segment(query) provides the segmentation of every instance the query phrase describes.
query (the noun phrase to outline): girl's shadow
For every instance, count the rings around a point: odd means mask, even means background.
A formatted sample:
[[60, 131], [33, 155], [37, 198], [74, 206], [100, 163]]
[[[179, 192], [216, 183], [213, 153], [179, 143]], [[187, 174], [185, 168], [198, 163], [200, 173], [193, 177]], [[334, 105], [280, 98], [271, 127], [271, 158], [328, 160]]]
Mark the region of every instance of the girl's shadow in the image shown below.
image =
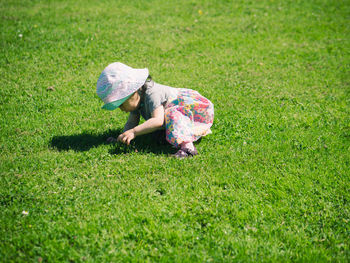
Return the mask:
[[133, 140], [129, 146], [127, 146], [119, 142], [115, 143], [108, 143], [106, 138], [112, 137], [117, 138], [122, 132], [121, 128], [116, 130], [109, 130], [104, 133], [100, 134], [95, 134], [86, 132], [81, 134], [71, 135], [54, 136], [51, 141], [50, 146], [55, 149], [59, 151], [66, 151], [70, 150], [79, 151], [87, 151], [92, 148], [97, 147], [104, 144], [112, 144], [115, 146], [109, 150], [109, 154], [127, 154], [133, 152], [147, 153], [164, 154], [169, 154], [174, 153], [175, 149], [171, 147], [169, 143], [166, 142], [165, 137], [165, 131], [156, 131], [156, 132], [138, 137]]

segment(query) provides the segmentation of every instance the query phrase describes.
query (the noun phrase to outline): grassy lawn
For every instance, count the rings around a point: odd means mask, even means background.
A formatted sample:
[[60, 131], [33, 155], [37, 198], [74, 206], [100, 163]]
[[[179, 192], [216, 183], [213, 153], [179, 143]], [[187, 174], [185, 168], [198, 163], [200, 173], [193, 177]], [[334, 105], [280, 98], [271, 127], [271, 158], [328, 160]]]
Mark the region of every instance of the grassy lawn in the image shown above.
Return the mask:
[[[350, 0], [272, 0], [112, 1], [102, 0], [58, 1], [0, 0], [0, 113], [0, 262], [258, 262], [350, 262]], [[172, 86], [195, 89], [215, 104], [215, 119], [211, 134], [196, 144], [200, 156], [179, 161], [170, 157], [176, 150], [168, 146], [157, 145], [150, 135], [139, 136], [130, 147], [105, 142], [107, 137], [118, 135], [128, 117], [119, 110], [109, 112], [101, 110], [102, 103], [95, 93], [97, 78], [106, 65], [117, 60], [133, 67], [148, 67], [155, 81]]]

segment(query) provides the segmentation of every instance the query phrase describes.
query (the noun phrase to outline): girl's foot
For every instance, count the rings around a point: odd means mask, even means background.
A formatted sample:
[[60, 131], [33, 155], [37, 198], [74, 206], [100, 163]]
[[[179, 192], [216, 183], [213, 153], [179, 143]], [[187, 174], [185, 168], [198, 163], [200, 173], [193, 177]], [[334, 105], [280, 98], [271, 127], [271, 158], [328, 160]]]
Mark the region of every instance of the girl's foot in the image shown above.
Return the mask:
[[197, 150], [191, 142], [190, 145], [181, 145], [181, 149], [179, 149], [177, 153], [173, 155], [176, 158], [180, 158], [191, 157], [199, 154]]
[[183, 150], [191, 156], [199, 155], [198, 154], [198, 152], [196, 148], [194, 147], [193, 151], [192, 149], [185, 149]]
[[173, 155], [173, 157], [181, 159], [189, 156], [184, 150], [180, 149], [181, 150], [177, 150], [179, 151]]
[[198, 152], [193, 143], [191, 142], [185, 142], [181, 144], [181, 149], [184, 151], [188, 154], [192, 156], [197, 155], [198, 153]]

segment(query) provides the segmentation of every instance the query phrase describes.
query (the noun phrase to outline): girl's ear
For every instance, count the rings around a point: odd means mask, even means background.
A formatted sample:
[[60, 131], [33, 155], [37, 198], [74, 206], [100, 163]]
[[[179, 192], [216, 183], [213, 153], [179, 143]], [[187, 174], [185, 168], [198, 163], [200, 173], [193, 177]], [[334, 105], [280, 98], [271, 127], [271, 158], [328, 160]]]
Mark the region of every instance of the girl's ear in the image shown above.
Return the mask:
[[133, 99], [139, 99], [140, 97], [139, 93], [138, 92], [137, 90], [133, 95], [132, 94]]

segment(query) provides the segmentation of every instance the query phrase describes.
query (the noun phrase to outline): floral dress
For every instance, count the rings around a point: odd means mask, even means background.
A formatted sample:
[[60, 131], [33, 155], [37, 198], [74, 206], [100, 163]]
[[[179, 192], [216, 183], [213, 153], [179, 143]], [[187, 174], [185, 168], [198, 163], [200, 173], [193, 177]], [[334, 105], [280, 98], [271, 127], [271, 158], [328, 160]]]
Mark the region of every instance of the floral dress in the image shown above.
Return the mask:
[[142, 98], [139, 112], [145, 120], [148, 120], [155, 109], [161, 105], [164, 106], [165, 116], [165, 122], [163, 126], [166, 132], [166, 140], [177, 148], [182, 142], [193, 142], [197, 140], [201, 137], [211, 133], [210, 127], [212, 126], [214, 118], [214, 106], [209, 100], [201, 95], [196, 90], [175, 88], [159, 84], [151, 80], [146, 82], [144, 86], [144, 90], [140, 89], [139, 92]]
[[209, 100], [201, 95], [196, 91], [188, 89], [179, 89], [178, 97], [165, 105], [165, 117], [166, 139], [169, 143], [177, 147], [183, 142], [192, 142], [197, 140], [201, 137], [211, 133], [210, 127], [212, 126], [214, 118], [214, 106]]

